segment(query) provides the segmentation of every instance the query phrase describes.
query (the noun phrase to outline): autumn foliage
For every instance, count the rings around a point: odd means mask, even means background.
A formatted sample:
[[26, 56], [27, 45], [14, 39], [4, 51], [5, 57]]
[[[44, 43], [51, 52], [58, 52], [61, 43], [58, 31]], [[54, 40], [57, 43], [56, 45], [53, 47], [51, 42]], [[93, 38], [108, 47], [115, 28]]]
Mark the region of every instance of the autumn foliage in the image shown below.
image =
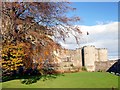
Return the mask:
[[[52, 39], [54, 38], [54, 39], [58, 38], [63, 40], [64, 41], [66, 40], [64, 39], [70, 35], [67, 33], [71, 33], [71, 35], [73, 31], [79, 34], [81, 34], [80, 30], [78, 28], [74, 27], [71, 26], [71, 23], [80, 20], [79, 17], [71, 17], [71, 18], [66, 16], [65, 13], [70, 10], [74, 10], [75, 9], [68, 6], [66, 5], [69, 3], [65, 2], [2, 2], [2, 32], [0, 33], [2, 36], [3, 41], [2, 42], [3, 47], [2, 52], [2, 65], [3, 70], [10, 71], [19, 69], [19, 67], [25, 67], [25, 69], [32, 68], [36, 68], [36, 63], [37, 65], [37, 69], [41, 70], [43, 68], [44, 64], [44, 63], [47, 59], [49, 63], [51, 63], [53, 59], [53, 51], [58, 48], [60, 48], [60, 45]], [[75, 37], [77, 42], [78, 42], [78, 39], [76, 35], [73, 36]]]
[[4, 72], [8, 72], [16, 70], [18, 70], [18, 68], [23, 66], [23, 60], [25, 56], [24, 51], [23, 51], [21, 46], [17, 46], [10, 44], [12, 45], [7, 45], [3, 47], [2, 52], [2, 60], [3, 58], [2, 63], [2, 70], [3, 68]]

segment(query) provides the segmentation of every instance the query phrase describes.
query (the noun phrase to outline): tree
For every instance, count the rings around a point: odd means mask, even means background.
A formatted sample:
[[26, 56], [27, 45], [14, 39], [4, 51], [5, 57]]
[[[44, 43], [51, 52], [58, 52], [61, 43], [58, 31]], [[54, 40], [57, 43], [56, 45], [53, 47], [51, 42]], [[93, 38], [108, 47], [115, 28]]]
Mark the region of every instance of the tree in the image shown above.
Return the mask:
[[[66, 27], [71, 25], [69, 24], [74, 21], [75, 21], [75, 22], [79, 20], [79, 17], [74, 17], [70, 18], [65, 15], [65, 13], [69, 10], [74, 10], [74, 8], [71, 8], [66, 5], [67, 4], [69, 3], [64, 2], [66, 3], [60, 2], [11, 2], [13, 3], [9, 2], [4, 2], [2, 6], [2, 13], [10, 17], [10, 19], [13, 24], [13, 30], [11, 30], [12, 34], [12, 36], [16, 36], [13, 34], [18, 34], [18, 25], [23, 23], [24, 20], [25, 24], [27, 22], [34, 23], [39, 25], [44, 26], [44, 30], [45, 34], [52, 34], [52, 36], [56, 36], [56, 31], [60, 36], [60, 38], [65, 39], [65, 38], [68, 34], [65, 33], [71, 32], [72, 33], [70, 29], [68, 28], [70, 28], [74, 29], [71, 27]], [[74, 28], [75, 33], [76, 32], [81, 33], [79, 29]], [[39, 31], [41, 31], [40, 29]], [[16, 38], [15, 39], [16, 41]]]
[[2, 58], [3, 60], [2, 61], [3, 75], [6, 74], [12, 74], [9, 72], [18, 70], [18, 68], [23, 66], [23, 60], [25, 56], [24, 51], [22, 49], [21, 45], [16, 45], [18, 46], [12, 45], [7, 45], [3, 47], [2, 54]]
[[[27, 54], [29, 53], [26, 51], [25, 52], [28, 56], [26, 57], [26, 61], [30, 59], [31, 59], [30, 61], [40, 62], [39, 65], [43, 61], [47, 59], [51, 60], [52, 58], [53, 47], [54, 48], [58, 48], [59, 46], [51, 37], [57, 38], [56, 35], [56, 33], [58, 37], [59, 35], [59, 39], [63, 39], [65, 42], [65, 38], [69, 36], [68, 32], [69, 33], [73, 33], [73, 29], [74, 31], [75, 32], [81, 34], [81, 31], [75, 27], [72, 27], [70, 26], [71, 22], [78, 21], [79, 19], [78, 17], [74, 17], [70, 18], [65, 15], [66, 12], [70, 10], [74, 10], [74, 8], [68, 7], [66, 1], [65, 3], [61, 2], [11, 2], [2, 2], [2, 29], [3, 29], [1, 33], [2, 34], [3, 42], [3, 48], [7, 43], [8, 45], [11, 44], [17, 45], [20, 43], [25, 43], [23, 44], [29, 43], [28, 47], [31, 54]], [[77, 43], [78, 41], [78, 39], [76, 35], [74, 35], [76, 39]], [[24, 49], [25, 49], [23, 45], [22, 47]]]

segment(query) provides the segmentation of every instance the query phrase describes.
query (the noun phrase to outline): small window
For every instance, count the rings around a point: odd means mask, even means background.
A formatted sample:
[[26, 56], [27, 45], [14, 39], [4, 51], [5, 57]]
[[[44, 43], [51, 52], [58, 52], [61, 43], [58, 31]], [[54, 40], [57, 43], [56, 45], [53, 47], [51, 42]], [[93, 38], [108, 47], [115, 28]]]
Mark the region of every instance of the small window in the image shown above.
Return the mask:
[[67, 57], [67, 62], [71, 61], [70, 60], [70, 57]]

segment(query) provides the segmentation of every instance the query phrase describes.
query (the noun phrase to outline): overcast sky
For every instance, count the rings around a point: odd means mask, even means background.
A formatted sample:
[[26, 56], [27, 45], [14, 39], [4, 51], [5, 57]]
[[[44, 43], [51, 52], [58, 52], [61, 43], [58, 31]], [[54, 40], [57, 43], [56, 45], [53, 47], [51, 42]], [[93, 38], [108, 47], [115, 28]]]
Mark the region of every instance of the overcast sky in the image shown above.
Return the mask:
[[[97, 2], [74, 2], [73, 1], [72, 6], [78, 9], [74, 12], [69, 12], [68, 15], [69, 16], [75, 15], [80, 17], [81, 19], [81, 21], [80, 22], [76, 22], [75, 25], [77, 25], [83, 33], [81, 39], [81, 44], [78, 46], [75, 41], [75, 39], [71, 36], [69, 39], [68, 37], [66, 43], [59, 41], [59, 43], [66, 48], [71, 49], [73, 49], [81, 47], [85, 45], [95, 45], [97, 49], [98, 48], [107, 48], [108, 50], [109, 59], [118, 57], [118, 3], [116, 2], [101, 2], [103, 3]], [[87, 32], [89, 32], [89, 35], [87, 35]]]

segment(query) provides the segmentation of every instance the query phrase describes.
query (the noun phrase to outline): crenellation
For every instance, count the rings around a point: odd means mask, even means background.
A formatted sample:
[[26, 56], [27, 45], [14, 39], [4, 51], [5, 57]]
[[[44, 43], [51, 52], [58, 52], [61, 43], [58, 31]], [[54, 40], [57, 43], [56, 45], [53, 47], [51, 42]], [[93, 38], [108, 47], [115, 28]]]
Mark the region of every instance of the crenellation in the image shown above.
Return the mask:
[[[60, 51], [56, 56], [55, 58], [58, 58], [59, 56], [59, 60], [57, 61], [62, 61], [58, 64], [60, 64], [59, 67], [60, 65], [60, 70], [57, 70], [59, 71], [61, 70], [63, 72], [71, 72], [71, 70], [73, 71], [77, 71], [75, 70], [79, 71], [83, 68], [81, 67], [86, 67], [87, 71], [94, 71], [98, 70], [97, 68], [101, 66], [102, 62], [104, 66], [105, 65], [109, 65], [105, 63], [108, 62], [108, 53], [107, 48], [96, 48], [95, 46], [91, 45], [87, 46], [84, 46], [80, 48], [76, 48], [75, 50], [65, 49], [60, 48], [62, 49], [58, 51]], [[104, 67], [100, 68], [103, 70], [103, 68], [106, 68]], [[98, 65], [100, 66], [97, 66]]]

